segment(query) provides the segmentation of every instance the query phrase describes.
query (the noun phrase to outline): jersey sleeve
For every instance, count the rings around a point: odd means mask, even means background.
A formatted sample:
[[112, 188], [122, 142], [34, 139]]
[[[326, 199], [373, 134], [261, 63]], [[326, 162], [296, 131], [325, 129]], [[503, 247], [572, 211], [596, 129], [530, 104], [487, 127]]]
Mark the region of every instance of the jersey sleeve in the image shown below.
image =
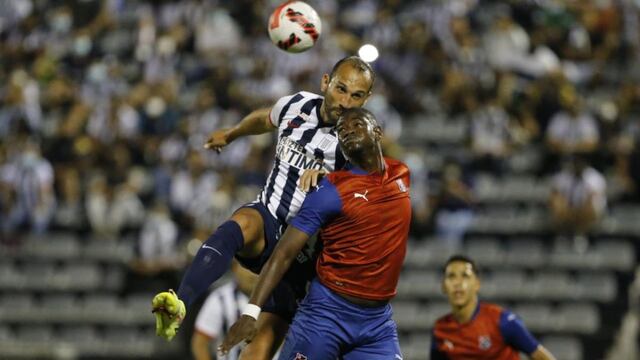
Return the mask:
[[286, 112], [290, 103], [298, 94], [294, 94], [280, 98], [274, 105], [271, 109], [269, 116], [270, 121], [275, 127], [279, 127], [280, 123]]
[[438, 351], [437, 343], [437, 339], [434, 333], [432, 331], [431, 338], [430, 359], [433, 360], [447, 360], [447, 358], [446, 354], [445, 354], [439, 350]]
[[212, 339], [220, 337], [222, 333], [223, 319], [222, 311], [223, 307], [220, 296], [214, 292], [210, 295], [209, 295], [197, 316], [195, 324], [195, 329]]
[[538, 348], [539, 343], [535, 338], [528, 330], [520, 318], [511, 312], [506, 310], [503, 310], [500, 316], [500, 320], [499, 327], [501, 334], [505, 340], [505, 342], [517, 350], [525, 353], [529, 355], [533, 353]]
[[322, 226], [339, 214], [342, 208], [342, 202], [339, 194], [334, 184], [325, 178], [318, 185], [315, 191], [308, 194], [305, 199], [298, 214], [291, 220], [290, 224], [299, 230], [304, 232], [309, 235], [313, 235]]

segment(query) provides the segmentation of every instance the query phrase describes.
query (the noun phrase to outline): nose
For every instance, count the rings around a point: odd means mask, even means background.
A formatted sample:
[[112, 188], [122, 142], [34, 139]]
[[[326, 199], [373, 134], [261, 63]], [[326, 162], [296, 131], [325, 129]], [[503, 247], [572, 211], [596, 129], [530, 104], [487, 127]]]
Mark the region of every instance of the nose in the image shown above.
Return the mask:
[[349, 125], [345, 124], [341, 127], [341, 128], [338, 134], [340, 138], [344, 139], [346, 137], [350, 135], [353, 131], [351, 127]]
[[338, 99], [338, 104], [342, 110], [351, 108], [352, 107], [351, 100], [351, 96], [348, 94], [341, 94], [339, 98]]

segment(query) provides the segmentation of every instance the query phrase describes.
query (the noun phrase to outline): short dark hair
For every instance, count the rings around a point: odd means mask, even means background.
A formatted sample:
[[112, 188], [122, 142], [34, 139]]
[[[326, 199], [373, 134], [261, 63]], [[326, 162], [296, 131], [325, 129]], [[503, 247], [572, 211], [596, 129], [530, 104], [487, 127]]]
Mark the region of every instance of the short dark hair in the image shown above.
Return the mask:
[[333, 67], [330, 74], [330, 79], [332, 79], [337, 71], [343, 64], [347, 63], [349, 64], [358, 70], [362, 72], [369, 72], [371, 79], [371, 85], [369, 91], [372, 89], [375, 82], [375, 73], [371, 65], [358, 56], [353, 56], [345, 57], [338, 61]]
[[353, 116], [357, 116], [361, 117], [365, 119], [375, 127], [375, 126], [379, 126], [376, 118], [372, 112], [364, 108], [347, 108], [349, 109], [344, 109], [341, 113], [339, 119], [344, 118], [351, 115]]
[[469, 257], [465, 255], [459, 254], [453, 254], [455, 255], [450, 256], [448, 260], [446, 262], [442, 270], [443, 275], [444, 274], [448, 265], [454, 262], [463, 262], [471, 265], [472, 270], [475, 275], [479, 277], [479, 270], [477, 264]]

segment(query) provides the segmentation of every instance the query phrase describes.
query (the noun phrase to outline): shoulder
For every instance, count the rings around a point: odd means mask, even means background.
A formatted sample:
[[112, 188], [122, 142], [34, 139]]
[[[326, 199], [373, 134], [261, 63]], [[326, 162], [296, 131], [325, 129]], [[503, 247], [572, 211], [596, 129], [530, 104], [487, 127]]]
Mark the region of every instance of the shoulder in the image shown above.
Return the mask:
[[387, 157], [384, 157], [385, 161], [388, 166], [392, 169], [394, 173], [399, 174], [397, 175], [409, 174], [410, 171], [408, 166], [406, 164], [399, 160]]
[[480, 311], [487, 315], [496, 316], [500, 316], [505, 310], [504, 308], [496, 304], [480, 302]]
[[436, 320], [434, 326], [434, 330], [438, 330], [438, 329], [448, 325], [449, 324], [453, 321], [453, 318], [451, 313], [447, 313]]

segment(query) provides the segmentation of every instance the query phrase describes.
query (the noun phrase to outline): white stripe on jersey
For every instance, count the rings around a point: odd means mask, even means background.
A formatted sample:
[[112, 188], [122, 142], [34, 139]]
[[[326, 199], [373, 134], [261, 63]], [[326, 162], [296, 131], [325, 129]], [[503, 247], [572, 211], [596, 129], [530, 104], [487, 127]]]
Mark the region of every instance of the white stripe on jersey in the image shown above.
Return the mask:
[[[212, 352], [215, 352], [215, 350], [231, 327], [239, 317], [241, 313], [241, 309], [248, 303], [248, 297], [239, 291], [235, 282], [230, 282], [214, 290], [207, 298], [196, 319], [195, 328], [215, 340]], [[240, 347], [234, 347], [224, 359], [235, 360], [239, 357]]]
[[306, 194], [298, 189], [298, 180], [305, 169], [319, 169], [323, 168], [330, 172], [344, 163], [344, 158], [338, 150], [338, 141], [333, 126], [322, 122], [319, 115], [323, 97], [319, 95], [303, 91], [290, 96], [286, 96], [278, 100], [272, 109], [270, 115], [271, 122], [278, 127], [278, 141], [274, 166], [263, 189], [258, 198], [282, 224], [287, 223], [298, 212]]

